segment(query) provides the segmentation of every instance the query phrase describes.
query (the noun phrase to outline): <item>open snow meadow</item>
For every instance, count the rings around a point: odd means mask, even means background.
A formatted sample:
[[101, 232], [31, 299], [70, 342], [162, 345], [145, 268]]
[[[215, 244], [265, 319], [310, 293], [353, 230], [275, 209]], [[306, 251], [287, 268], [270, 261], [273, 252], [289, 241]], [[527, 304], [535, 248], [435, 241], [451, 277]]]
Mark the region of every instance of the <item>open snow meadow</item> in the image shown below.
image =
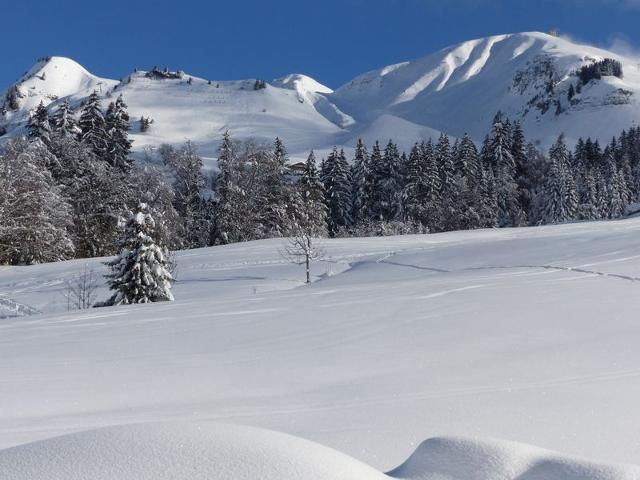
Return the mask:
[[[303, 268], [282, 258], [283, 240], [266, 240], [179, 252], [174, 302], [67, 312], [63, 294], [66, 282], [86, 266], [105, 274], [102, 258], [23, 267], [0, 266], [0, 346], [0, 476], [3, 480], [138, 479], [383, 479], [389, 477], [432, 480], [517, 479], [521, 480], [640, 479], [640, 431], [640, 281], [640, 218], [626, 220], [514, 229], [498, 229], [396, 237], [323, 240], [324, 259], [312, 265], [313, 283], [305, 286]], [[104, 286], [97, 299], [109, 296]]]

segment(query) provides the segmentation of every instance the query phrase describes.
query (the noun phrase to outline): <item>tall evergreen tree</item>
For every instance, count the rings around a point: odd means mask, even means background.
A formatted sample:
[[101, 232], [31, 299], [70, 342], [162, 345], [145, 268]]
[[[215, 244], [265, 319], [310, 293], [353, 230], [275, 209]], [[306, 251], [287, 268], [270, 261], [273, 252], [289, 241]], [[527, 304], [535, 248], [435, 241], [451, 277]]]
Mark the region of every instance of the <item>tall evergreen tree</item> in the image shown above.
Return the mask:
[[551, 148], [549, 153], [550, 163], [550, 168], [547, 180], [545, 186], [545, 204], [543, 222], [553, 224], [565, 222], [576, 218], [578, 203], [577, 194], [573, 177], [569, 168], [570, 162], [570, 154], [565, 144], [562, 134]]
[[106, 263], [113, 271], [107, 276], [110, 289], [114, 291], [112, 297], [99, 306], [107, 306], [157, 302], [175, 300], [170, 290], [173, 279], [170, 273], [166, 250], [157, 245], [152, 235], [155, 228], [155, 221], [149, 212], [147, 204], [140, 204], [136, 212], [132, 213], [127, 222], [123, 236], [119, 243], [119, 253], [116, 258]]
[[100, 100], [98, 93], [94, 91], [88, 98], [86, 103], [82, 109], [78, 124], [81, 132], [79, 137], [82, 142], [91, 148], [96, 157], [104, 161], [110, 160], [108, 156], [109, 142], [107, 128], [104, 116], [101, 109]]
[[426, 159], [420, 143], [416, 143], [411, 150], [408, 160], [406, 177], [406, 181], [403, 192], [403, 215], [404, 219], [421, 225], [425, 223], [426, 215], [424, 211], [424, 207], [426, 190]]
[[501, 121], [497, 121], [493, 126], [488, 148], [488, 152], [489, 160], [492, 166], [496, 182], [496, 195], [498, 206], [498, 224], [500, 227], [511, 226], [519, 226], [524, 220], [524, 215], [519, 201], [518, 186], [515, 179], [516, 173], [516, 165], [511, 150], [509, 126]]
[[328, 231], [331, 236], [336, 236], [342, 230], [349, 227], [352, 223], [351, 212], [351, 184], [349, 176], [349, 167], [343, 152], [334, 147], [333, 151], [329, 155], [323, 165], [322, 180], [325, 190], [325, 195], [328, 211]]
[[52, 130], [63, 136], [76, 136], [81, 132], [74, 117], [74, 112], [67, 98], [59, 106], [52, 116]]
[[327, 235], [327, 207], [325, 201], [325, 196], [324, 187], [321, 181], [317, 170], [315, 156], [313, 151], [311, 151], [305, 163], [305, 169], [298, 185], [299, 202], [298, 203], [298, 212], [296, 212], [296, 224], [308, 235], [314, 237], [323, 237]]
[[51, 126], [47, 109], [42, 101], [41, 101], [30, 117], [27, 125], [28, 137], [31, 139], [41, 139], [45, 144], [50, 144]]
[[107, 143], [106, 160], [111, 166], [127, 173], [131, 169], [132, 161], [129, 157], [132, 143], [127, 136], [130, 129], [130, 118], [127, 110], [127, 106], [124, 102], [122, 95], [120, 95], [115, 102], [109, 104], [105, 117], [105, 126], [107, 137]]
[[352, 182], [353, 208], [352, 217], [355, 224], [364, 221], [370, 217], [372, 191], [371, 186], [371, 171], [370, 160], [367, 148], [362, 139], [358, 139], [355, 151], [355, 155], [352, 170]]

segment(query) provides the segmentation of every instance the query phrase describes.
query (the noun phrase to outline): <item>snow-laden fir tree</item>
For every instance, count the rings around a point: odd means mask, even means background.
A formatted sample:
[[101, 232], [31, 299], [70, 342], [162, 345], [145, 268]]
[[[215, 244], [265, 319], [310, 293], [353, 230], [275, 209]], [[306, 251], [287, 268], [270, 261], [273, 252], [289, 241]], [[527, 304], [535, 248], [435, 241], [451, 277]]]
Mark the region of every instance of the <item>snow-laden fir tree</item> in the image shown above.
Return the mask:
[[203, 164], [202, 159], [197, 153], [194, 147], [189, 141], [184, 146], [178, 149], [168, 146], [163, 146], [161, 153], [165, 164], [171, 169], [174, 179], [175, 207], [183, 222], [183, 245], [187, 248], [193, 248], [204, 247], [210, 244], [210, 237], [212, 228], [211, 217], [208, 213], [209, 204], [203, 200], [202, 196], [205, 183], [205, 178], [202, 172]]
[[374, 219], [378, 221], [388, 222], [397, 218], [400, 212], [401, 194], [400, 163], [400, 154], [397, 145], [390, 140], [387, 144], [382, 155], [380, 155], [379, 145], [376, 143], [372, 157], [371, 165], [373, 182], [372, 189], [372, 200], [371, 213]]
[[109, 104], [105, 117], [105, 126], [108, 144], [106, 155], [106, 160], [111, 166], [120, 170], [120, 171], [127, 172], [131, 169], [132, 161], [129, 157], [132, 143], [127, 136], [130, 129], [130, 118], [127, 111], [127, 107], [121, 94], [115, 102]]
[[124, 233], [119, 243], [119, 253], [115, 259], [106, 263], [111, 269], [111, 273], [107, 276], [109, 287], [115, 293], [107, 300], [99, 306], [109, 306], [170, 301], [174, 300], [171, 290], [173, 279], [169, 269], [166, 249], [158, 245], [152, 237], [155, 227], [154, 219], [149, 212], [146, 204], [141, 203], [135, 212], [131, 214], [126, 224]]
[[415, 143], [408, 158], [406, 180], [402, 195], [403, 215], [405, 219], [419, 224], [423, 224], [426, 216], [424, 211], [424, 207], [426, 187], [426, 158], [419, 143]]
[[439, 230], [455, 230], [458, 226], [458, 220], [462, 207], [460, 204], [462, 197], [460, 177], [456, 178], [456, 172], [453, 153], [450, 145], [450, 141], [447, 135], [441, 134], [435, 149], [434, 155], [440, 172], [440, 221]]
[[62, 136], [71, 136], [75, 137], [81, 132], [74, 117], [74, 112], [67, 98], [58, 107], [51, 118], [52, 130]]
[[218, 151], [218, 164], [219, 172], [216, 178], [217, 210], [216, 235], [216, 242], [223, 244], [249, 240], [244, 232], [241, 223], [245, 222], [247, 216], [251, 216], [255, 213], [249, 210], [249, 199], [245, 192], [241, 183], [244, 165], [240, 161], [239, 144], [231, 139], [230, 133], [226, 130]]
[[592, 169], [582, 174], [580, 191], [578, 195], [579, 199], [578, 218], [582, 220], [595, 220], [601, 217], [598, 207], [599, 203], [598, 195], [597, 182]]
[[311, 151], [305, 163], [305, 168], [297, 187], [299, 195], [299, 201], [295, 203], [297, 208], [296, 217], [296, 231], [293, 233], [300, 233], [300, 229], [308, 233], [308, 235], [315, 237], [325, 237], [327, 234], [327, 207], [325, 201], [325, 194], [324, 187], [319, 177], [316, 164], [315, 155], [313, 151]]
[[98, 94], [95, 90], [88, 98], [82, 110], [78, 123], [80, 130], [79, 138], [83, 143], [89, 147], [100, 160], [108, 161], [109, 140], [107, 130], [105, 119], [101, 108], [100, 99]]
[[176, 193], [173, 187], [167, 180], [165, 173], [159, 168], [144, 162], [141, 166], [137, 167], [133, 175], [136, 179], [137, 196], [142, 202], [147, 204], [150, 212], [155, 222], [153, 236], [159, 244], [173, 250], [177, 250], [183, 247], [184, 229], [184, 223], [175, 208], [176, 198]]
[[28, 137], [31, 139], [40, 139], [46, 144], [50, 142], [51, 128], [48, 111], [42, 100], [31, 115], [27, 124]]
[[263, 188], [259, 208], [261, 213], [264, 236], [269, 237], [279, 237], [286, 236], [291, 222], [291, 217], [296, 213], [292, 211], [294, 207], [293, 190], [285, 175], [288, 154], [283, 142], [277, 137], [274, 143], [273, 150], [268, 154], [258, 156], [262, 160], [258, 166], [260, 170], [260, 182]]
[[339, 152], [335, 146], [332, 151], [324, 162], [321, 174], [321, 179], [325, 188], [325, 199], [328, 210], [328, 228], [330, 236], [336, 236], [342, 230], [351, 225], [351, 186], [349, 166], [347, 162], [343, 151]]
[[352, 198], [353, 210], [352, 215], [354, 223], [365, 221], [369, 218], [372, 192], [371, 191], [371, 173], [370, 160], [367, 148], [362, 139], [358, 139], [356, 146], [354, 160], [352, 166]]
[[498, 206], [498, 223], [500, 227], [521, 225], [524, 220], [524, 213], [521, 208], [519, 200], [518, 186], [516, 182], [516, 165], [511, 151], [510, 136], [510, 127], [499, 117], [498, 120], [494, 123], [489, 141], [487, 154], [494, 173], [496, 189], [496, 195]]
[[441, 230], [442, 220], [442, 201], [441, 188], [442, 184], [439, 167], [435, 153], [432, 141], [428, 140], [427, 142], [421, 144], [421, 149], [424, 160], [424, 201], [423, 205], [424, 209], [424, 217], [421, 223], [425, 225], [432, 233]]
[[71, 136], [53, 132], [48, 148], [56, 162], [49, 162], [49, 168], [73, 208], [73, 225], [71, 229], [77, 255], [84, 258], [88, 257], [110, 255], [114, 253], [114, 247], [118, 238], [120, 221], [132, 205], [136, 204], [139, 198], [135, 185], [127, 175], [113, 170], [103, 161], [97, 158], [90, 147]]
[[569, 167], [570, 163], [570, 153], [565, 144], [562, 134], [551, 148], [549, 153], [550, 163], [550, 167], [544, 190], [544, 202], [543, 219], [544, 223], [553, 224], [565, 222], [576, 218], [578, 206], [578, 199], [574, 179]]

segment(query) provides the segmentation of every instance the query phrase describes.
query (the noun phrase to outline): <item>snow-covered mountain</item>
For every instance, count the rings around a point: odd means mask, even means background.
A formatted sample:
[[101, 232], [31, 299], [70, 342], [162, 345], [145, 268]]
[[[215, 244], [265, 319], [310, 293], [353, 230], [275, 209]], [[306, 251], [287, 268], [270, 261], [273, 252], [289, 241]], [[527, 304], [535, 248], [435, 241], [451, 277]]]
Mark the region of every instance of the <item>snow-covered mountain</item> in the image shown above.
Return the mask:
[[[138, 151], [167, 142], [177, 144], [191, 139], [205, 156], [213, 157], [222, 133], [227, 129], [237, 138], [252, 137], [271, 142], [275, 136], [282, 137], [294, 157], [304, 157], [311, 148], [324, 152], [335, 144], [351, 149], [359, 136], [369, 142], [392, 138], [406, 149], [417, 139], [432, 137], [443, 131], [455, 137], [468, 131], [478, 142], [486, 134], [495, 113], [500, 110], [523, 123], [528, 138], [546, 148], [562, 132], [571, 142], [581, 136], [591, 136], [606, 140], [635, 124], [639, 115], [640, 60], [542, 33], [535, 32], [501, 35], [468, 41], [444, 49], [420, 59], [389, 66], [361, 75], [335, 91], [304, 75], [292, 74], [264, 84], [264, 88], [256, 88], [256, 79], [225, 81], [203, 79], [183, 72], [172, 73], [136, 71], [118, 81], [96, 77], [72, 60], [53, 56], [40, 61], [1, 96], [4, 106], [0, 126], [7, 136], [18, 133], [34, 107], [41, 101], [52, 107], [67, 97], [77, 106], [95, 89], [103, 95], [105, 103], [122, 93], [134, 120], [149, 116], [154, 122], [150, 130], [142, 134], [136, 122], [133, 127], [134, 148]], [[578, 69], [606, 58], [622, 62], [623, 76], [603, 76], [578, 87]], [[569, 89], [578, 90], [570, 99]]]
[[[358, 77], [336, 91], [331, 99], [361, 124], [367, 124], [383, 115], [394, 115], [416, 124], [428, 125], [456, 136], [469, 132], [477, 141], [485, 135], [495, 113], [500, 110], [512, 119], [521, 121], [529, 139], [547, 147], [562, 132], [571, 140], [588, 136], [607, 140], [637, 122], [640, 110], [637, 97], [640, 90], [640, 59], [620, 56], [612, 52], [576, 43], [550, 35], [535, 32], [495, 36], [464, 42], [415, 61], [402, 63], [370, 72]], [[577, 71], [583, 66], [609, 57], [623, 64], [623, 77], [607, 76], [589, 82], [569, 100], [569, 89], [578, 85]]]

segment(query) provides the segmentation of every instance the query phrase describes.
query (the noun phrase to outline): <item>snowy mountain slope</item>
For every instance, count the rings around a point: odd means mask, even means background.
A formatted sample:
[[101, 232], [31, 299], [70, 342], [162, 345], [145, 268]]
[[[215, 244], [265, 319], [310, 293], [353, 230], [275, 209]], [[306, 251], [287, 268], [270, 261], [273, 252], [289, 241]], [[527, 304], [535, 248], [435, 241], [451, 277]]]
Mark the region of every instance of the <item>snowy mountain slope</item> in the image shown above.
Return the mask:
[[73, 104], [78, 104], [94, 91], [105, 94], [118, 83], [117, 81], [100, 78], [90, 73], [80, 65], [71, 59], [62, 57], [48, 57], [40, 60], [13, 85], [17, 90], [19, 109], [13, 110], [8, 106], [6, 97], [11, 88], [7, 89], [2, 95], [4, 99], [3, 114], [0, 118], [0, 126], [8, 132], [22, 125], [28, 120], [30, 112], [36, 108], [41, 101], [46, 105], [55, 104], [67, 97]]
[[[371, 143], [378, 138], [382, 143], [393, 137], [404, 149], [409, 149], [415, 140], [438, 136], [441, 130], [457, 138], [467, 131], [479, 142], [487, 132], [494, 114], [500, 110], [523, 123], [528, 137], [546, 149], [562, 131], [570, 142], [581, 136], [593, 136], [605, 141], [639, 121], [640, 59], [628, 57], [545, 34], [533, 32], [501, 35], [463, 42], [417, 60], [389, 66], [361, 75], [335, 91], [304, 75], [292, 74], [267, 83], [266, 89], [254, 90], [255, 80], [225, 81], [207, 81], [187, 74], [171, 79], [147, 78], [144, 72], [134, 72], [119, 82], [96, 77], [71, 60], [56, 56], [39, 62], [15, 84], [19, 93], [17, 110], [8, 109], [7, 95], [13, 87], [3, 92], [5, 115], [0, 120], [0, 126], [9, 136], [17, 134], [31, 111], [41, 100], [55, 108], [55, 104], [68, 96], [76, 106], [95, 89], [103, 94], [105, 104], [119, 94], [123, 94], [134, 122], [144, 115], [155, 121], [148, 132], [141, 133], [136, 121], [132, 132], [136, 151], [166, 143], [196, 142], [205, 157], [214, 158], [221, 135], [227, 129], [237, 138], [255, 137], [269, 143], [277, 136], [283, 139], [295, 159], [305, 158], [312, 147], [324, 155], [334, 144], [351, 150], [359, 136]], [[576, 70], [604, 57], [622, 61], [624, 78], [609, 76], [589, 82], [569, 102], [568, 95], [570, 85], [577, 87]]]
[[[291, 436], [265, 430], [229, 425], [201, 422], [191, 423], [138, 424], [107, 428], [53, 438], [0, 451], [0, 470], [13, 480], [169, 480], [301, 480], [391, 480], [387, 476], [352, 458], [317, 444]], [[427, 441], [401, 466], [391, 473], [392, 477], [410, 480], [493, 480], [499, 478], [507, 480], [532, 480], [544, 476], [545, 480], [632, 480], [640, 476], [640, 468], [598, 464], [574, 459], [524, 445], [505, 442], [440, 438]]]
[[[382, 114], [393, 114], [415, 123], [429, 126], [457, 136], [467, 132], [479, 141], [486, 134], [495, 113], [500, 110], [513, 119], [521, 121], [529, 138], [547, 147], [563, 131], [571, 142], [580, 136], [607, 139], [636, 123], [640, 114], [638, 95], [640, 91], [640, 61], [636, 58], [625, 58], [610, 52], [541, 33], [533, 32], [496, 36], [464, 42], [420, 59], [372, 71], [354, 79], [336, 91], [330, 98], [342, 109], [349, 112], [357, 121], [366, 123]], [[624, 77], [620, 79], [612, 76], [590, 82], [570, 102], [567, 97], [570, 84], [577, 85], [577, 78], [573, 73], [582, 66], [605, 57], [622, 61]], [[563, 112], [556, 113], [558, 101]]]
[[[0, 320], [0, 448], [102, 426], [171, 420], [222, 421], [274, 429], [322, 443], [386, 471], [402, 463], [423, 439], [442, 436], [493, 437], [533, 444], [569, 454], [619, 463], [638, 463], [640, 417], [634, 413], [640, 400], [639, 248], [640, 219], [530, 228], [471, 231], [401, 237], [324, 240], [327, 259], [313, 265], [314, 284], [304, 287], [302, 267], [289, 264], [281, 257], [282, 240], [269, 240], [180, 252], [174, 303], [65, 312], [64, 283], [87, 264], [103, 272], [102, 259], [20, 267], [0, 267], [0, 295], [45, 312], [41, 315]], [[107, 298], [102, 286], [97, 299]]]
[[[178, 78], [151, 78], [143, 71], [135, 72], [124, 78], [122, 82], [98, 79], [70, 59], [54, 57], [36, 64], [27, 75], [16, 84], [20, 92], [29, 92], [19, 99], [20, 107], [16, 112], [10, 110], [0, 125], [7, 130], [9, 135], [19, 133], [18, 122], [25, 122], [30, 112], [42, 101], [53, 110], [60, 101], [69, 98], [75, 108], [79, 110], [81, 100], [97, 89], [103, 96], [103, 107], [121, 93], [128, 105], [133, 124], [132, 135], [135, 149], [140, 152], [147, 147], [156, 147], [162, 143], [181, 144], [188, 140], [193, 142], [209, 157], [214, 156], [222, 134], [228, 129], [238, 138], [254, 137], [259, 141], [272, 143], [276, 136], [286, 139], [288, 147], [294, 152], [306, 150], [310, 144], [329, 146], [343, 125], [352, 121], [336, 108], [322, 95], [331, 91], [308, 77], [297, 75], [278, 80], [259, 90], [254, 89], [255, 79], [236, 81], [209, 81], [181, 72]], [[151, 130], [141, 134], [138, 121], [142, 115], [153, 120]]]

